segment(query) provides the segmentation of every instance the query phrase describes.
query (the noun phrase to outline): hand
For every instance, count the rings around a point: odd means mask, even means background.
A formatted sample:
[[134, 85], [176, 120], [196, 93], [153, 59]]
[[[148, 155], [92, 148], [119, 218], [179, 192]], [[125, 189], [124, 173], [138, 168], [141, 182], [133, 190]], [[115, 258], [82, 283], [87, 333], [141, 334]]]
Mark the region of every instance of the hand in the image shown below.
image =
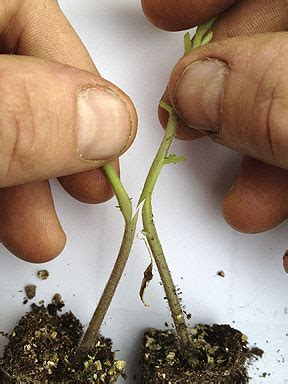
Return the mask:
[[[199, 48], [180, 60], [172, 73], [164, 99], [173, 105], [182, 119], [179, 129], [178, 136], [185, 139], [194, 139], [205, 133], [213, 140], [249, 156], [244, 158], [240, 175], [224, 200], [223, 207], [224, 216], [229, 224], [237, 230], [249, 233], [261, 232], [276, 226], [288, 217], [288, 201], [287, 197], [288, 175], [288, 34], [280, 31], [287, 30], [288, 22], [287, 1], [283, 0], [202, 0], [181, 0], [176, 2], [172, 0], [142, 0], [144, 12], [153, 23], [161, 28], [172, 31], [190, 28], [218, 15], [217, 23], [213, 29], [214, 35], [213, 42], [207, 46]], [[162, 125], [166, 126], [167, 116], [162, 109], [159, 114]]]
[[136, 133], [137, 117], [130, 99], [118, 88], [100, 76], [85, 48], [59, 8], [56, 0], [3, 0], [0, 4], [0, 22], [1, 44], [0, 69], [1, 82], [0, 119], [0, 239], [9, 250], [22, 259], [35, 262], [44, 262], [52, 259], [61, 252], [65, 244], [66, 238], [56, 214], [50, 189], [47, 179], [60, 176], [59, 181], [68, 193], [79, 200], [88, 203], [96, 203], [108, 200], [113, 194], [99, 167], [106, 161], [115, 159], [114, 164], [118, 168], [117, 158], [130, 146]]

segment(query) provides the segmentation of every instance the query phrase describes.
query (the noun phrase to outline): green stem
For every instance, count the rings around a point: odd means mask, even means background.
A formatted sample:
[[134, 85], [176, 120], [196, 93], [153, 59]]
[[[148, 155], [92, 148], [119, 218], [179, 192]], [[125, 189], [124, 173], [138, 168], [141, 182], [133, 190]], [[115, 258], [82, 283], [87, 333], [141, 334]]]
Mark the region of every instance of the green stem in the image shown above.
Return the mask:
[[[152, 201], [152, 194], [159, 175], [164, 165], [173, 162], [178, 162], [183, 161], [183, 158], [173, 155], [167, 156], [176, 131], [177, 123], [177, 116], [172, 107], [161, 101], [160, 105], [168, 112], [170, 116], [165, 135], [148, 175], [144, 187], [139, 203], [144, 202], [142, 210], [142, 216], [144, 231], [147, 235], [147, 239], [161, 278], [167, 298], [178, 337], [181, 351], [185, 354], [185, 351], [192, 341], [191, 335], [185, 321], [185, 319], [172, 277], [161, 245], [153, 219]], [[210, 30], [216, 19], [214, 18], [198, 27], [191, 46], [190, 34], [186, 33], [184, 37], [185, 54], [189, 54], [192, 49], [208, 43], [212, 40], [213, 34]]]
[[167, 156], [174, 137], [178, 119], [176, 114], [170, 106], [165, 103], [160, 102], [160, 106], [165, 109], [169, 112], [170, 116], [165, 135], [147, 176], [142, 193], [139, 200], [138, 206], [153, 192], [156, 182], [162, 169], [165, 164], [165, 161], [169, 159]]
[[[147, 239], [154, 259], [162, 281], [176, 330], [179, 340], [180, 347], [183, 351], [188, 347], [191, 342], [191, 338], [189, 330], [186, 324], [185, 319], [173, 280], [159, 239], [153, 219], [153, 214], [151, 198], [158, 177], [164, 165], [168, 163], [167, 161], [168, 157], [167, 156], [174, 137], [177, 125], [177, 116], [172, 108], [163, 103], [161, 104], [170, 114], [170, 118], [167, 126], [166, 133], [147, 177], [142, 194], [140, 198], [139, 204], [144, 201], [142, 212], [142, 217], [144, 230], [147, 235]], [[179, 159], [173, 155], [172, 158]]]
[[105, 173], [107, 178], [113, 189], [119, 204], [120, 209], [125, 220], [125, 222], [127, 222], [131, 221], [132, 217], [132, 204], [127, 192], [126, 191], [118, 175], [113, 166], [109, 163], [108, 163], [102, 167]]
[[76, 359], [80, 360], [82, 355], [91, 350], [94, 346], [102, 323], [111, 303], [127, 263], [135, 235], [138, 216], [138, 211], [132, 218], [132, 203], [119, 178], [116, 172], [111, 164], [106, 164], [103, 169], [115, 193], [122, 213], [125, 220], [125, 230], [121, 246], [113, 269], [107, 283], [99, 302], [78, 349]]

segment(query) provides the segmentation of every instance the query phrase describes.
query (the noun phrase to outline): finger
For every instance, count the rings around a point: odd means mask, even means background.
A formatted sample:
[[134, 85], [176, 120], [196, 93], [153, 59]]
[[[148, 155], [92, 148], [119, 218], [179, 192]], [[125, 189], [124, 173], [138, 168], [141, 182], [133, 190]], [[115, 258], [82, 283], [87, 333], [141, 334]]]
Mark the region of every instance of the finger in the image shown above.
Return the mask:
[[276, 33], [251, 37], [234, 38], [212, 43], [196, 50], [182, 59], [176, 67], [172, 75], [169, 86], [169, 95], [174, 107], [185, 122], [190, 126], [208, 134], [212, 138], [219, 143], [267, 163], [288, 169], [288, 132], [286, 128], [288, 105], [288, 86], [287, 82], [288, 68], [287, 62], [288, 50], [288, 36], [284, 33]]
[[172, 0], [142, 0], [142, 5], [144, 13], [151, 22], [160, 28], [171, 31], [176, 31], [190, 28], [212, 18], [221, 13], [238, 0], [191, 0], [182, 0], [178, 1]]
[[[49, 184], [47, 181], [41, 181], [14, 187], [0, 189], [0, 237], [6, 247], [17, 256], [26, 261], [30, 262], [43, 263], [52, 260], [60, 254], [65, 246], [66, 238], [65, 234], [57, 217], [53, 201]], [[79, 175], [75, 183], [73, 183], [73, 176], [60, 178], [60, 181], [64, 188], [75, 198], [86, 203], [98, 203], [109, 199], [112, 194], [107, 181], [100, 168]], [[118, 161], [115, 161], [114, 167], [119, 171], [118, 166]], [[19, 212], [21, 212], [21, 220], [19, 220]], [[95, 189], [95, 182], [97, 185]]]
[[0, 121], [0, 187], [8, 186], [86, 171], [101, 166], [104, 162], [120, 156], [131, 144], [135, 135], [137, 120], [136, 113], [133, 106], [128, 97], [115, 86], [95, 75], [70, 67], [54, 63], [50, 63], [34, 58], [2, 56], [0, 63], [1, 82]]
[[[6, 18], [1, 24], [6, 27], [2, 30], [8, 29], [8, 33], [2, 35], [3, 45], [7, 53], [13, 52], [23, 55], [35, 56], [50, 60], [59, 62], [85, 70], [99, 74], [88, 52], [62, 12], [55, 0], [41, 0], [25, 2], [17, 0], [11, 5], [12, 1], [6, 1]], [[108, 195], [112, 197], [112, 190], [108, 183], [101, 179], [96, 179], [102, 173], [97, 170], [85, 173], [85, 175], [79, 174], [71, 176], [71, 180], [69, 182], [69, 176], [65, 177], [65, 188], [68, 194], [71, 188], [71, 193], [74, 197], [78, 196], [81, 201], [105, 201]], [[83, 186], [87, 178], [90, 188], [93, 184], [94, 191]], [[75, 196], [75, 190], [79, 191]], [[92, 183], [92, 176], [95, 178]], [[9, 22], [13, 19], [13, 23]], [[79, 186], [75, 185], [79, 182]]]
[[48, 182], [38, 182], [30, 184], [0, 189], [0, 225], [1, 241], [13, 254], [26, 261], [33, 262], [41, 262], [48, 261], [60, 254], [65, 245], [66, 239], [65, 235], [58, 220], [53, 203]]
[[251, 35], [259, 33], [286, 31], [288, 26], [287, 1], [285, 0], [275, 0], [271, 1], [263, 0], [242, 0], [237, 2], [230, 8], [220, 16], [213, 28], [213, 39], [218, 40], [229, 37], [244, 35]]
[[194, 1], [183, 0], [178, 3], [172, 0], [168, 1], [158, 0], [142, 0], [142, 4], [144, 12], [150, 21], [159, 27], [171, 31], [188, 29], [221, 14], [218, 21], [215, 29], [217, 38], [225, 36], [233, 36], [244, 33], [263, 33], [267, 31], [278, 31], [281, 24], [280, 30], [286, 30], [287, 26], [287, 5], [286, 0], [276, 0], [272, 1], [262, 0], [243, 0], [239, 1], [235, 0], [227, 1], [220, 0], [216, 1], [209, 0], [203, 1], [194, 0]]
[[[213, 41], [235, 36], [246, 35], [251, 35], [259, 33], [283, 31], [287, 29], [288, 22], [287, 5], [285, 0], [276, 0], [269, 2], [265, 0], [258, 0], [256, 3], [255, 0], [243, 0], [237, 2], [223, 13], [218, 19], [216, 23], [213, 27]], [[191, 140], [196, 137], [194, 133], [188, 135], [189, 128], [182, 121], [181, 126], [183, 129], [179, 127], [177, 135], [186, 137], [191, 135]], [[164, 112], [161, 112], [161, 115], [168, 115]], [[171, 100], [167, 101], [171, 104]]]
[[82, 69], [91, 72], [98, 73], [94, 64], [90, 56], [85, 47], [62, 12], [56, 0], [31, 0], [27, 1], [19, 0], [3, 0], [0, 5], [0, 28], [3, 53], [13, 53], [21, 55], [34, 56], [49, 60], [55, 61]]
[[[98, 73], [88, 53], [75, 32], [73, 30], [57, 5], [57, 1], [41, 0], [35, 1], [3, 1], [0, 5], [1, 13], [0, 11], [1, 38], [1, 46], [4, 52], [25, 55], [36, 56], [74, 66], [86, 70]], [[26, 194], [30, 191], [31, 200], [35, 200], [35, 207], [38, 201], [43, 199], [42, 194], [47, 194], [46, 199], [51, 202], [50, 207], [50, 211], [48, 214], [48, 204], [46, 207], [46, 215], [53, 216], [56, 222], [57, 218], [54, 208], [50, 190], [49, 188], [43, 188], [44, 182], [39, 182], [39, 192], [37, 190], [35, 182], [31, 188], [30, 185], [18, 186], [17, 190], [23, 189]], [[38, 240], [44, 242], [49, 240], [46, 237], [45, 230], [34, 223], [31, 217], [24, 228], [37, 228]], [[50, 242], [57, 244], [57, 239], [61, 238], [62, 230], [59, 226], [54, 226], [49, 233]], [[98, 190], [98, 197], [101, 201], [100, 193], [103, 192], [102, 200], [105, 200], [110, 192], [107, 188], [100, 189], [105, 183], [98, 182], [96, 178], [93, 184]], [[59, 252], [52, 249], [45, 254], [39, 253], [42, 262], [46, 261], [55, 257]], [[16, 248], [18, 248], [18, 254], [21, 253], [24, 258], [26, 253], [29, 260], [29, 250], [24, 244], [21, 252], [21, 241]], [[14, 232], [18, 230], [16, 225], [9, 228], [11, 232], [10, 239], [15, 238]], [[9, 193], [12, 202], [15, 191], [12, 187]], [[21, 212], [26, 209], [25, 200], [20, 208]], [[93, 173], [96, 177], [99, 170], [89, 172], [90, 176]], [[83, 188], [82, 193], [88, 193], [88, 189]], [[81, 181], [84, 182], [85, 177], [81, 175]], [[13, 249], [13, 244], [10, 243], [10, 249]], [[19, 215], [10, 211], [11, 215]], [[91, 189], [89, 194], [86, 199], [91, 196]], [[82, 195], [81, 197], [82, 201], [86, 197]], [[93, 200], [97, 193], [94, 193]], [[68, 181], [68, 176], [64, 178]], [[17, 220], [13, 220], [17, 225]], [[74, 189], [72, 184], [71, 188]]]
[[223, 215], [227, 222], [234, 228], [239, 231], [247, 233], [257, 233], [266, 231], [275, 227], [288, 218], [288, 207], [287, 192], [288, 184], [288, 171], [264, 164], [256, 160], [246, 157], [243, 161], [240, 175], [231, 190], [230, 190], [223, 203]]
[[[94, 204], [101, 203], [108, 200], [113, 196], [113, 192], [107, 179], [102, 169], [100, 168], [94, 170], [79, 174], [71, 175], [59, 178], [59, 182], [63, 187], [71, 196], [80, 201], [85, 203]], [[112, 162], [114, 168], [120, 175], [119, 164], [118, 159]]]
[[[89, 55], [79, 39], [61, 12], [55, 1], [44, 2], [39, 0], [36, 2], [9, 2], [5, 2], [6, 20], [6, 25], [4, 29], [9, 31], [8, 35], [2, 33], [2, 45], [9, 54], [11, 52], [33, 56], [37, 56], [71, 65], [97, 73], [97, 71]], [[54, 226], [50, 233], [51, 242], [53, 243], [52, 234], [55, 238], [55, 243], [57, 243], [57, 239], [61, 234], [58, 227]], [[36, 202], [40, 195], [34, 185], [30, 192]], [[42, 257], [41, 262], [56, 256], [57, 252], [52, 252]], [[51, 204], [50, 215], [54, 214], [56, 219], [56, 214], [53, 207], [50, 190], [46, 189], [46, 194], [50, 195]], [[101, 186], [105, 186], [105, 183], [98, 183], [94, 182], [94, 185], [100, 185], [98, 196], [100, 200]], [[43, 231], [36, 226], [38, 229], [38, 236], [45, 236], [45, 231]], [[104, 194], [103, 199], [107, 198], [108, 193], [107, 189], [103, 188]], [[11, 199], [13, 200], [14, 189], [12, 187], [10, 191]], [[26, 185], [17, 189], [23, 188], [26, 192], [30, 185]], [[28, 226], [35, 228], [34, 224], [30, 219]], [[13, 235], [13, 227], [10, 227], [11, 235]], [[41, 193], [44, 194], [44, 189], [40, 187]], [[25, 249], [28, 254], [30, 249]], [[2, 19], [1, 25], [5, 24]], [[7, 21], [9, 21], [9, 27], [8, 29]], [[93, 173], [97, 175], [98, 170]], [[21, 210], [25, 210], [25, 205]], [[82, 181], [85, 178], [81, 176]], [[14, 23], [10, 23], [11, 19]], [[46, 182], [39, 182], [42, 184]]]

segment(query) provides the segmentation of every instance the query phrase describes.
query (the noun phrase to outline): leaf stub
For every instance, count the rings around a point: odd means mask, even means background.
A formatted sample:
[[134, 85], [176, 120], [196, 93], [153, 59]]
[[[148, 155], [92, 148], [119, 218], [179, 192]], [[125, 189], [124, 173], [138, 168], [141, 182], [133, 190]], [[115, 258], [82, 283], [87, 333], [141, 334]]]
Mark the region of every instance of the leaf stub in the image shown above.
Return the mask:
[[171, 154], [167, 156], [166, 156], [164, 160], [164, 164], [166, 165], [171, 164], [176, 164], [185, 162], [185, 160], [186, 160], [184, 156], [178, 156], [175, 154]]
[[212, 26], [213, 26], [217, 19], [217, 17], [216, 17], [198, 26], [192, 42], [192, 49], [208, 44], [212, 40], [213, 36], [213, 32], [211, 30]]
[[184, 47], [185, 55], [189, 54], [192, 49], [192, 47], [191, 36], [189, 32], [187, 32], [186, 34], [185, 32], [184, 39]]

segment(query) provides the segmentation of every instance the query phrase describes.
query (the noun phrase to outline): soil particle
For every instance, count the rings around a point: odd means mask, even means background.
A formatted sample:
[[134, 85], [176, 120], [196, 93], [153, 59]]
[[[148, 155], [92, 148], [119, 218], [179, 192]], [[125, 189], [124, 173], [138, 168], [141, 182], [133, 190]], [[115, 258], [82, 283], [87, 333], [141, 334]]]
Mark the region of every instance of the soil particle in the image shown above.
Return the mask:
[[49, 305], [48, 303], [47, 309], [48, 313], [52, 316], [57, 316], [57, 312], [62, 310], [62, 309], [65, 305], [63, 301], [62, 300], [61, 295], [58, 293], [57, 293], [53, 296], [52, 301]]
[[177, 338], [174, 330], [168, 330], [162, 331], [151, 329], [145, 333], [143, 345], [142, 364], [142, 384], [172, 384], [211, 383], [248, 383], [249, 379], [247, 368], [247, 363], [255, 358], [262, 357], [263, 351], [258, 348], [249, 349], [247, 339], [241, 332], [232, 328], [228, 325], [214, 325], [212, 326], [200, 324], [191, 329], [193, 340], [190, 357], [188, 360], [183, 358], [177, 347]]
[[42, 279], [40, 280], [44, 280], [48, 279], [49, 275], [49, 274], [48, 270], [39, 270], [37, 273], [38, 278]]
[[25, 286], [25, 291], [26, 295], [29, 300], [33, 299], [36, 295], [36, 286], [32, 284]]
[[76, 363], [74, 357], [83, 333], [83, 328], [79, 320], [70, 312], [59, 315], [58, 311], [64, 306], [60, 297], [46, 308], [44, 305], [38, 306], [32, 303], [30, 312], [23, 316], [9, 337], [9, 343], [5, 348], [0, 364], [0, 384], [17, 383], [82, 383], [109, 384], [116, 383], [118, 377], [124, 374], [125, 362], [115, 360], [115, 354], [112, 350], [112, 341], [100, 336], [95, 342], [95, 347], [85, 355], [81, 361]]

